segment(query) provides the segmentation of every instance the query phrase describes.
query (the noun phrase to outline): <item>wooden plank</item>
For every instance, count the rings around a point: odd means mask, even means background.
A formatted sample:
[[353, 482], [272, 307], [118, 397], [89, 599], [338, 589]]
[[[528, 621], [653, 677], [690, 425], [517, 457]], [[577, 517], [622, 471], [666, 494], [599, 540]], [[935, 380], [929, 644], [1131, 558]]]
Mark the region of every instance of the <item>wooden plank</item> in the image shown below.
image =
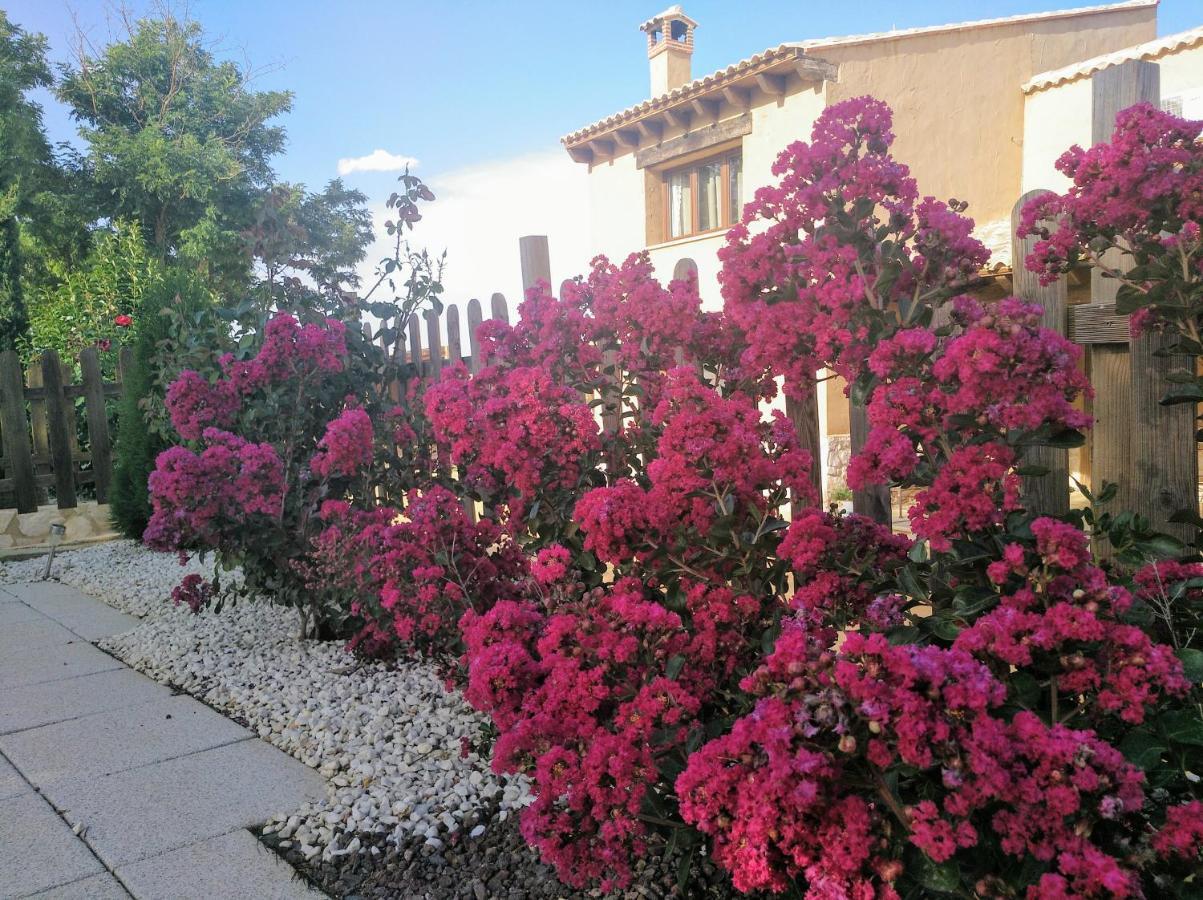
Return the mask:
[[36, 474], [47, 474], [51, 473], [50, 462], [50, 450], [46, 406], [46, 393], [43, 389], [42, 369], [40, 362], [35, 362], [28, 367], [25, 374], [26, 384], [25, 397], [29, 406], [32, 441], [32, 453]]
[[26, 417], [23, 381], [20, 359], [15, 351], [7, 350], [0, 354], [0, 424], [2, 428], [6, 462], [6, 475], [13, 480], [13, 492], [19, 513], [34, 512], [37, 508], [37, 489], [30, 445], [28, 421]]
[[684, 154], [700, 151], [751, 133], [752, 129], [752, 118], [750, 112], [745, 112], [732, 118], [700, 128], [685, 135], [661, 142], [656, 145], [635, 152], [636, 169], [659, 165]]
[[450, 365], [462, 364], [463, 358], [459, 313], [458, 308], [455, 304], [449, 304], [446, 308], [446, 312], [448, 343], [448, 360]]
[[422, 355], [422, 347], [420, 321], [417, 315], [411, 314], [408, 323], [409, 351], [409, 361], [412, 367], [413, 378], [423, 378], [424, 370]]
[[524, 296], [540, 279], [550, 285], [551, 281], [548, 240], [546, 236], [540, 235], [528, 235], [519, 238], [519, 248]]
[[[814, 490], [814, 502], [821, 505], [823, 498], [822, 471], [822, 449], [820, 439], [820, 427], [818, 409], [817, 386], [812, 385], [807, 397], [802, 402], [788, 397], [786, 401], [786, 414], [793, 424], [801, 447], [811, 455], [812, 463], [810, 473], [811, 486]], [[791, 513], [796, 516], [807, 506], [812, 504], [797, 496], [791, 496]]]
[[491, 318], [509, 324], [509, 317], [507, 303], [505, 297], [500, 293], [494, 293], [491, 298], [490, 304], [491, 312]]
[[100, 504], [108, 503], [112, 468], [110, 439], [100, 363], [97, 348], [91, 347], [82, 351], [79, 357], [84, 388], [90, 450], [95, 481], [96, 501]]
[[[1050, 192], [1036, 189], [1023, 195], [1013, 206], [1011, 218], [1012, 258], [1018, 264], [1013, 268], [1014, 290], [1016, 295], [1025, 300], [1039, 303], [1043, 309], [1041, 326], [1064, 336], [1067, 329], [1067, 283], [1063, 276], [1050, 285], [1041, 285], [1038, 274], [1029, 271], [1022, 263], [1036, 242], [1036, 237], [1018, 238], [1017, 233], [1022, 209], [1030, 200]], [[1023, 479], [1023, 493], [1027, 510], [1040, 515], [1060, 516], [1068, 513], [1070, 508], [1068, 450], [1049, 447], [1031, 447], [1025, 454], [1023, 464], [1045, 467], [1048, 472], [1039, 476], [1028, 476]]]
[[68, 426], [67, 403], [63, 390], [61, 362], [56, 351], [47, 349], [41, 360], [41, 374], [46, 390], [46, 413], [49, 429], [49, 449], [58, 509], [76, 508], [77, 502], [74, 473], [74, 458]]
[[[69, 437], [74, 456], [78, 456], [82, 454], [79, 444], [79, 432], [77, 420], [77, 408], [75, 400], [84, 396], [84, 386], [72, 384], [75, 374], [74, 368], [68, 361], [63, 361], [61, 366], [62, 380], [65, 395], [68, 399], [66, 419], [69, 433]], [[77, 471], [77, 484], [79, 474]]]
[[[1129, 494], [1130, 510], [1146, 517], [1154, 528], [1187, 540], [1193, 536], [1191, 525], [1169, 523], [1170, 517], [1179, 510], [1198, 511], [1196, 419], [1197, 404], [1160, 405], [1171, 384], [1168, 378], [1175, 370], [1194, 370], [1195, 361], [1187, 356], [1166, 354], [1174, 339], [1168, 334], [1149, 333], [1129, 339], [1131, 392], [1130, 445], [1125, 480], [1132, 486]], [[1116, 112], [1142, 101], [1157, 106], [1160, 99], [1160, 67], [1155, 63], [1135, 59], [1092, 74], [1093, 137], [1096, 142], [1111, 138]]]
[[[853, 491], [853, 509], [855, 513], [867, 516], [881, 524], [891, 527], [893, 519], [891, 507], [889, 487], [885, 485], [870, 485], [866, 489]], [[853, 455], [859, 453], [867, 440], [869, 429], [866, 409], [863, 404], [856, 403], [849, 399], [850, 413], [850, 430], [851, 446]]]
[[1067, 336], [1072, 342], [1085, 345], [1110, 343], [1127, 345], [1129, 341], [1129, 326], [1128, 317], [1116, 314], [1114, 305], [1105, 303], [1077, 304], [1069, 307]]
[[620, 430], [622, 408], [621, 393], [622, 375], [618, 353], [616, 349], [605, 349], [602, 354], [602, 400], [604, 401], [601, 407], [602, 431], [606, 434], [615, 434]]
[[443, 362], [439, 318], [437, 313], [433, 310], [429, 310], [425, 315], [427, 326], [428, 346], [430, 361], [430, 372], [432, 380], [438, 380], [441, 375]]
[[698, 269], [697, 264], [690, 258], [686, 257], [681, 259], [675, 264], [673, 272], [673, 280], [685, 280], [692, 276], [696, 279], [698, 275]]
[[482, 323], [482, 313], [480, 301], [473, 297], [467, 304], [467, 322], [470, 348], [469, 369], [472, 374], [476, 374], [481, 369], [481, 355], [477, 331]]

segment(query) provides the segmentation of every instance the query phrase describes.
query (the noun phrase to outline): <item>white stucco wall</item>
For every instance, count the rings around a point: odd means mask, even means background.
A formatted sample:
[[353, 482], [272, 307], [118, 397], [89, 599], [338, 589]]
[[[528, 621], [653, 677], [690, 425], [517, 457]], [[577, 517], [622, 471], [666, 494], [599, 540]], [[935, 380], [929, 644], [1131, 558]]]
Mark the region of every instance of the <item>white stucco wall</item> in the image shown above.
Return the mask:
[[1088, 77], [1028, 94], [1025, 102], [1023, 144], [1022, 194], [1038, 188], [1062, 192], [1069, 187], [1071, 181], [1055, 169], [1055, 161], [1072, 145], [1090, 146], [1092, 131], [1092, 94], [1091, 81]]
[[[633, 251], [644, 249], [647, 232], [645, 202], [645, 171], [635, 167], [634, 153], [627, 152], [613, 160], [594, 166], [589, 177], [592, 248], [594, 253], [604, 253], [617, 262]], [[825, 89], [821, 86], [815, 89], [808, 88], [789, 95], [780, 102], [767, 102], [752, 108], [752, 131], [742, 138], [744, 202], [750, 199], [755, 189], [772, 181], [771, 166], [782, 149], [795, 140], [809, 138], [812, 123], [825, 106]], [[671, 279], [676, 264], [683, 258], [693, 259], [698, 268], [700, 290], [704, 308], [711, 310], [721, 309], [722, 304], [717, 277], [719, 269], [717, 252], [726, 238], [722, 233], [680, 239], [647, 248], [658, 275], [664, 282]], [[668, 130], [663, 137], [670, 139], [679, 136], [680, 130]]]
[[1203, 45], [1165, 57], [1159, 61], [1161, 69], [1161, 95], [1163, 100], [1181, 96], [1183, 117], [1190, 119], [1203, 119]]
[[[1069, 180], [1055, 170], [1054, 163], [1063, 152], [1073, 145], [1089, 146], [1092, 141], [1092, 81], [1089, 75], [1059, 85], [1027, 94], [1025, 100], [1023, 148], [1023, 193], [1040, 187], [1063, 192], [1069, 185]], [[1203, 45], [1167, 55], [1155, 61], [1160, 67], [1161, 96], [1163, 101], [1175, 98], [1181, 99], [1183, 117], [1203, 120]]]

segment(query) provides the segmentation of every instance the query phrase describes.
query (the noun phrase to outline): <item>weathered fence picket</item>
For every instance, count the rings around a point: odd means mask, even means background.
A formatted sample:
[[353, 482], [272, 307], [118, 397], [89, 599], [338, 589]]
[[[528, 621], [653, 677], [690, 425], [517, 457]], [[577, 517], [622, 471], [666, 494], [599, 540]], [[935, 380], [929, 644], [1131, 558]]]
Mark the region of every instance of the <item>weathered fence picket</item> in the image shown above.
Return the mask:
[[[123, 374], [130, 363], [128, 348], [119, 353], [118, 381], [103, 381], [98, 351], [92, 347], [79, 355], [81, 383], [72, 383], [73, 369], [50, 350], [23, 371], [20, 359], [13, 350], [0, 354], [0, 429], [4, 456], [0, 460], [0, 494], [10, 498], [7, 505], [22, 513], [35, 511], [51, 488], [57, 508], [66, 509], [77, 507], [79, 485], [93, 484], [97, 503], [107, 503], [111, 481], [112, 453], [106, 402], [120, 396]], [[87, 424], [87, 450], [81, 451], [77, 434], [76, 400], [83, 398]]]

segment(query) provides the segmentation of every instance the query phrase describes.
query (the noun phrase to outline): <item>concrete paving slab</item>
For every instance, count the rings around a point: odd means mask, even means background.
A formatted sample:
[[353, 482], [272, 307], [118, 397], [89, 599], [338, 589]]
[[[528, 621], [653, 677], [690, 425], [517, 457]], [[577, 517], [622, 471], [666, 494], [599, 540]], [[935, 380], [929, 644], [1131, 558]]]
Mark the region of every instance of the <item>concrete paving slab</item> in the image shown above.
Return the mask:
[[74, 777], [106, 775], [224, 745], [252, 737], [249, 731], [190, 697], [175, 696], [101, 712], [70, 720], [0, 736], [0, 749], [28, 780], [39, 785]]
[[29, 896], [28, 900], [130, 900], [131, 896], [112, 875], [105, 873], [46, 890]]
[[5, 589], [33, 608], [86, 638], [92, 640], [128, 631], [137, 626], [141, 620], [114, 609], [101, 601], [87, 596], [73, 587], [52, 582], [31, 583], [8, 585]]
[[112, 869], [238, 829], [258, 824], [275, 814], [290, 811], [308, 801], [313, 802], [325, 795], [325, 782], [320, 775], [270, 745], [254, 739], [102, 777], [74, 778], [42, 786], [45, 795], [72, 825], [86, 826], [88, 844]]
[[0, 691], [0, 734], [72, 719], [88, 714], [137, 705], [171, 696], [171, 690], [126, 667], [72, 678], [11, 688], [3, 680], [4, 689]]
[[124, 667], [119, 661], [84, 642], [80, 642], [58, 646], [33, 648], [4, 653], [0, 658], [0, 683], [7, 689], [33, 684], [55, 681]]
[[237, 885], [239, 895], [264, 900], [319, 900], [326, 896], [297, 878], [294, 870], [264, 847], [248, 831], [239, 830], [118, 868], [117, 874], [139, 900], [207, 900], [228, 895], [231, 885]]
[[10, 598], [10, 602], [0, 602], [0, 627], [6, 628], [11, 625], [21, 623], [35, 621], [53, 621], [38, 611], [14, 598]]
[[35, 892], [77, 881], [85, 877], [103, 872], [104, 868], [48, 804], [36, 794], [28, 793], [0, 802], [0, 897], [22, 897]]
[[29, 785], [13, 765], [0, 755], [0, 801], [30, 791]]
[[13, 652], [53, 645], [63, 645], [75, 642], [84, 642], [81, 637], [53, 620], [43, 618], [39, 620], [19, 622], [0, 627], [0, 657]]

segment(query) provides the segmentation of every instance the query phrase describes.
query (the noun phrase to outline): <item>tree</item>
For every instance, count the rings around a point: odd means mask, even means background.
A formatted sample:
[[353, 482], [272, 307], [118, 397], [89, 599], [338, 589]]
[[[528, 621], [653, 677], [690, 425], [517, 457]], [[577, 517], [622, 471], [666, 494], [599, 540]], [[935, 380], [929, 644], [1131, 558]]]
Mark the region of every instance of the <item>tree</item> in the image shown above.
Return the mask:
[[304, 302], [307, 293], [313, 291], [336, 292], [360, 287], [355, 267], [362, 260], [373, 237], [372, 222], [365, 195], [344, 185], [341, 179], [333, 179], [321, 193], [308, 193], [303, 185], [280, 183], [265, 192], [256, 205], [254, 222], [245, 235], [253, 256], [260, 265], [260, 281], [254, 293], [266, 306]]
[[47, 196], [58, 180], [54, 156], [43, 129], [41, 108], [26, 96], [31, 90], [49, 85], [51, 78], [45, 59], [46, 41], [43, 36], [30, 34], [11, 23], [0, 9], [0, 349], [13, 348], [27, 331], [28, 325], [22, 281], [22, 220], [37, 220], [47, 205]]
[[239, 245], [239, 233], [251, 223], [251, 199], [272, 182], [271, 158], [284, 148], [285, 130], [268, 122], [291, 108], [290, 92], [251, 90], [249, 72], [231, 62], [215, 60], [198, 23], [168, 14], [127, 23], [125, 38], [97, 51], [82, 42], [75, 66], [64, 66], [57, 94], [69, 107], [89, 145], [85, 163], [102, 218], [130, 218], [140, 223], [155, 254], [166, 262], [182, 249], [213, 279], [245, 277], [249, 260]]

